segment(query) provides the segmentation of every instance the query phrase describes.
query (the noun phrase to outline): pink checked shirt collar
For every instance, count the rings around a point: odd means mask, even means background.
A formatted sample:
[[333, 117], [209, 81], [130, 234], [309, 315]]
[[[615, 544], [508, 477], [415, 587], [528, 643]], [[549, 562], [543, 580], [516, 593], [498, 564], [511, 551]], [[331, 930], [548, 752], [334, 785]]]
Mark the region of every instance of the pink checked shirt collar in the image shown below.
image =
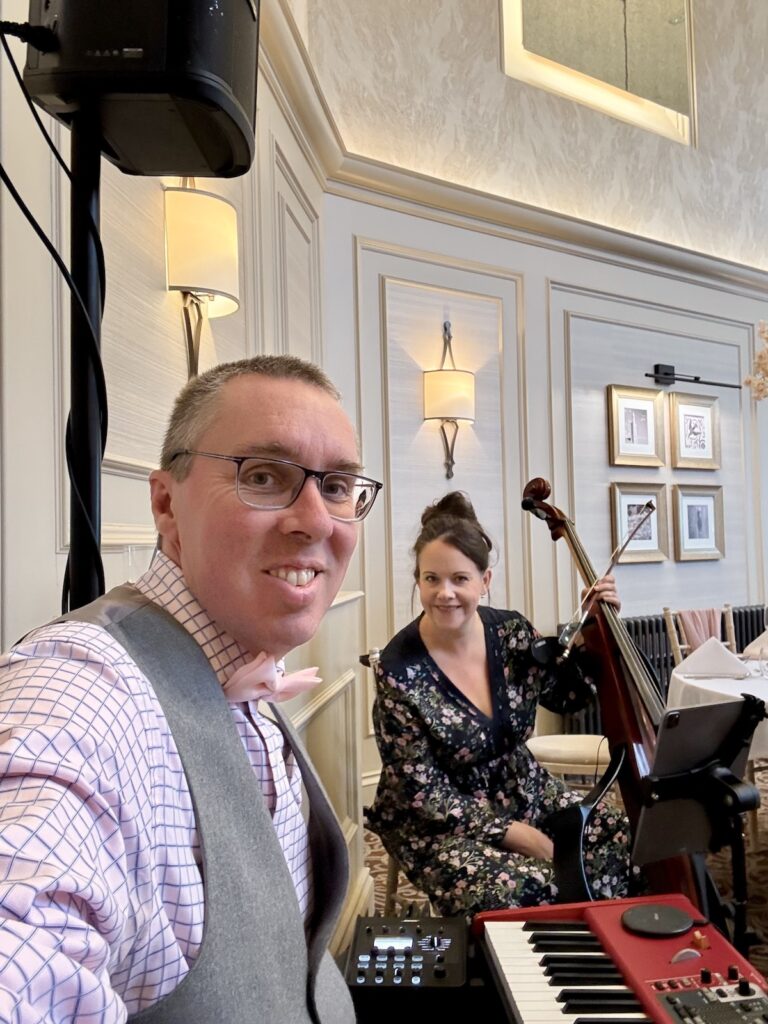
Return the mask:
[[136, 588], [157, 604], [163, 607], [196, 639], [217, 675], [223, 687], [235, 671], [251, 660], [250, 653], [226, 632], [220, 629], [198, 602], [187, 586], [180, 567], [162, 552], [157, 552], [149, 568], [135, 583]]
[[313, 687], [322, 681], [317, 674], [317, 666], [286, 674], [283, 662], [267, 652], [260, 652], [255, 658], [241, 645], [213, 622], [186, 586], [180, 567], [162, 552], [157, 552], [148, 570], [135, 584], [142, 593], [167, 610], [197, 640], [215, 671], [229, 703], [264, 700], [275, 703], [285, 701]]

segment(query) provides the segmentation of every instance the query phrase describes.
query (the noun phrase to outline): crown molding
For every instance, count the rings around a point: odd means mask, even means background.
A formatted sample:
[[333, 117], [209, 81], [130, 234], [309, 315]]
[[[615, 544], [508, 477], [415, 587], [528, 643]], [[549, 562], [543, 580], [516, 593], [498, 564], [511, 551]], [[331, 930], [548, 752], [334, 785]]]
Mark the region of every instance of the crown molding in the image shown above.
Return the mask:
[[325, 178], [323, 188], [329, 193], [444, 222], [472, 221], [461, 225], [515, 238], [532, 245], [555, 246], [575, 254], [609, 256], [632, 265], [652, 265], [655, 272], [662, 268], [675, 277], [692, 277], [747, 291], [751, 295], [768, 293], [768, 272], [714, 256], [543, 209], [356, 155], [348, 151], [314, 72], [306, 49], [285, 0], [272, 0], [262, 5], [261, 44], [267, 59], [266, 72], [289, 106]]

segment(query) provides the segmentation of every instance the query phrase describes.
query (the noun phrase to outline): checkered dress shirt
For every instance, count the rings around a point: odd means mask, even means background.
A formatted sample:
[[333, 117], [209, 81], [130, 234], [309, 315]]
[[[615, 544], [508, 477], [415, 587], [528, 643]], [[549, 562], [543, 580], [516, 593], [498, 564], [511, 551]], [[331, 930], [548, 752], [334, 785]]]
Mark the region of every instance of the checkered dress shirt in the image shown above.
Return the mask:
[[[113, 1024], [155, 1002], [176, 987], [195, 961], [202, 939], [204, 912], [199, 846], [190, 796], [174, 741], [152, 687], [129, 656], [102, 627], [73, 621], [40, 627], [0, 659], [0, 1023], [31, 1024], [62, 1022]], [[255, 703], [230, 704], [237, 730], [264, 793], [292, 876], [302, 913], [311, 905], [311, 870], [307, 829], [301, 813], [301, 774], [277, 726], [262, 715]], [[222, 682], [249, 659], [246, 651], [212, 622], [189, 591], [176, 564], [160, 554], [135, 586], [171, 613], [198, 642]]]

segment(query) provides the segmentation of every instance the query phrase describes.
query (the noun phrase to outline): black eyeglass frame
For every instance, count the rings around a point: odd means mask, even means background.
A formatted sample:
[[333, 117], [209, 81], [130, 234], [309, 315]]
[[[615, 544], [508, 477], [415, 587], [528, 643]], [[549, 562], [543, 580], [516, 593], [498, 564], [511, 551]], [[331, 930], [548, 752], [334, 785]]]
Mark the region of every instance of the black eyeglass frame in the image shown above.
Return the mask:
[[[288, 508], [297, 501], [309, 477], [318, 479], [318, 485], [321, 496], [323, 496], [323, 483], [326, 477], [339, 476], [352, 479], [374, 489], [373, 495], [364, 512], [359, 517], [347, 518], [336, 515], [329, 510], [329, 516], [338, 522], [362, 522], [372, 509], [379, 491], [384, 487], [382, 483], [359, 474], [338, 470], [317, 471], [288, 460], [256, 455], [234, 456], [188, 449], [175, 451], [168, 461], [172, 462], [181, 456], [199, 456], [233, 462], [236, 466], [236, 492], [239, 499], [243, 504], [258, 511], [276, 511]], [[294, 496], [287, 504], [275, 505], [255, 505], [245, 500], [240, 492], [240, 474], [242, 465], [247, 462], [260, 461], [293, 467], [302, 471], [304, 475], [303, 479]]]

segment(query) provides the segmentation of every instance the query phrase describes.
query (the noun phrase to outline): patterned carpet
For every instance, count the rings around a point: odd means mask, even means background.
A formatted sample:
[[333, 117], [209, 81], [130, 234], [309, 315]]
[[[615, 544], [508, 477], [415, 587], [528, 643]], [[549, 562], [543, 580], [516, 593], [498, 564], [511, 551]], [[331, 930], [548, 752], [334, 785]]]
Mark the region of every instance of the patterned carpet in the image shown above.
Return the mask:
[[[749, 924], [755, 931], [768, 937], [768, 761], [758, 766], [757, 783], [762, 795], [762, 805], [758, 812], [759, 824], [757, 849], [747, 849], [747, 867], [749, 902]], [[374, 879], [375, 905], [376, 912], [383, 914], [388, 860], [387, 855], [376, 836], [365, 830], [366, 862]], [[423, 912], [427, 905], [426, 897], [410, 884], [402, 873], [399, 877], [395, 913], [398, 915], [412, 904], [417, 912]], [[713, 877], [723, 897], [727, 899], [731, 893], [730, 851], [723, 851], [710, 857], [710, 866]], [[768, 944], [754, 945], [749, 958], [756, 968], [768, 977]]]

